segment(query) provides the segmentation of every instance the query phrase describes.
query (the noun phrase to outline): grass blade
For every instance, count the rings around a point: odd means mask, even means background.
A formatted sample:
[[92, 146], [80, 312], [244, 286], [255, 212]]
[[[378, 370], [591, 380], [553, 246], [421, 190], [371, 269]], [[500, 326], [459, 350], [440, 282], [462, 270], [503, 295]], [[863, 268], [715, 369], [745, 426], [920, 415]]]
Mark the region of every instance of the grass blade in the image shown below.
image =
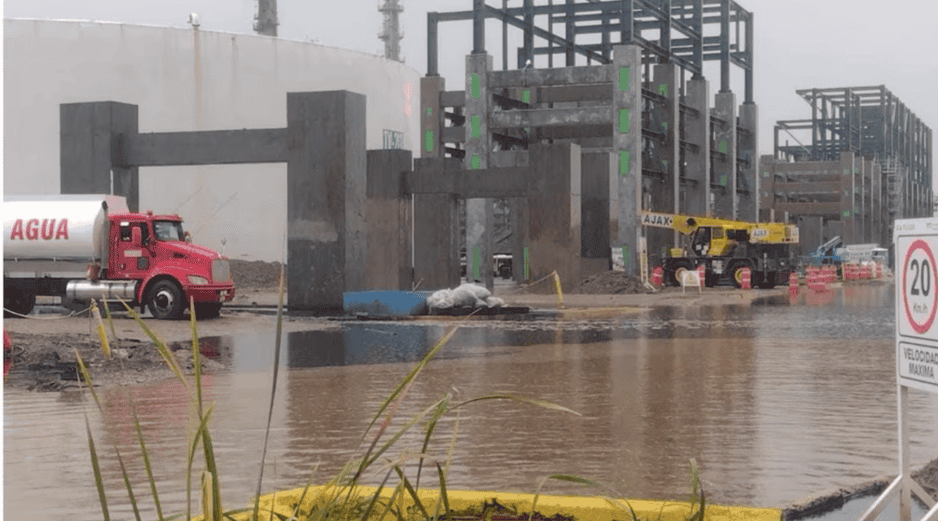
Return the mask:
[[124, 305], [128, 312], [135, 321], [148, 336], [154, 344], [166, 364], [183, 384], [187, 391], [190, 390], [189, 385], [182, 373], [182, 371], [175, 357], [156, 333], [151, 330], [142, 319], [140, 315], [129, 306], [124, 300], [120, 299], [120, 302]]
[[429, 519], [430, 517], [409, 481], [403, 473], [400, 467], [395, 465], [394, 469], [401, 480], [406, 490], [411, 496], [415, 504], [419, 509], [423, 516], [423, 519]]
[[[110, 521], [107, 505], [107, 501], [104, 488], [98, 459], [87, 413], [87, 411], [83, 405], [83, 411], [87, 434], [88, 438], [89, 450], [92, 463], [93, 472], [101, 506], [104, 521]], [[85, 381], [90, 383], [90, 378], [78, 352], [76, 348], [76, 354], [78, 357], [80, 367], [83, 371], [83, 375], [89, 378]]]
[[504, 399], [511, 400], [536, 406], [559, 411], [566, 412], [582, 416], [581, 414], [577, 412], [549, 401], [525, 397], [524, 396], [509, 394], [494, 394], [474, 398], [460, 403], [454, 406], [453, 409], [475, 402], [487, 400], [499, 400]]
[[[377, 521], [383, 521], [389, 511], [392, 510], [394, 503], [403, 487], [403, 483], [399, 483], [397, 487], [395, 487], [394, 491], [389, 499], [385, 509], [380, 516]], [[400, 518], [400, 513], [397, 513], [397, 517]]]
[[207, 471], [202, 471], [201, 494], [201, 506], [203, 517], [203, 521], [207, 521], [215, 518], [213, 509], [214, 503], [213, 492], [212, 494], [214, 480], [211, 473]]
[[118, 341], [118, 336], [115, 329], [112, 317], [110, 313], [109, 306], [104, 298], [102, 298], [102, 307], [104, 308], [105, 312], [106, 319], [114, 339]]
[[419, 490], [419, 483], [424, 460], [430, 439], [438, 421], [449, 409], [449, 401], [452, 396], [447, 393], [444, 398], [437, 407], [433, 415], [427, 423], [426, 429], [426, 433], [421, 451], [421, 456], [418, 464], [417, 475], [415, 481], [415, 488]]
[[103, 415], [103, 410], [98, 397], [94, 389], [93, 383], [89, 372], [80, 354], [79, 350], [75, 347], [75, 352], [77, 361], [81, 375], [93, 398], [99, 410]]
[[[206, 424], [205, 428], [201, 429], [203, 440], [202, 442], [207, 470], [214, 478], [218, 476], [211, 438]], [[214, 521], [221, 521], [222, 508], [220, 494], [220, 485], [217, 479], [213, 479], [211, 485], [212, 499], [213, 507]]]
[[367, 521], [376, 503], [380, 496], [380, 494], [384, 487], [391, 474], [392, 470], [389, 470], [381, 483], [373, 495], [359, 521]]
[[200, 345], [198, 340], [198, 336], [196, 320], [197, 320], [194, 304], [194, 298], [190, 296], [190, 324], [192, 336], [192, 346], [193, 368], [195, 376], [196, 392], [197, 408], [200, 421], [204, 410], [203, 409], [201, 377], [201, 354]]
[[193, 438], [192, 443], [187, 455], [187, 478], [186, 482], [187, 486], [187, 504], [186, 519], [191, 519], [191, 471], [195, 453], [199, 442], [203, 438], [201, 433], [207, 429], [207, 423], [211, 415], [213, 409], [211, 406], [206, 412], [200, 422], [200, 424]]
[[105, 360], [111, 360], [111, 351], [105, 327], [100, 313], [95, 300], [91, 298], [90, 303], [90, 307], [92, 316], [95, 322], [95, 329], [99, 336], [104, 354]]
[[450, 511], [450, 507], [445, 482], [445, 478], [444, 471], [437, 461], [436, 465], [438, 472], [440, 487], [440, 494], [442, 501], [444, 509], [443, 517], [448, 516]]
[[[401, 395], [406, 393], [406, 389], [419, 373], [422, 369], [452, 337], [460, 326], [456, 325], [415, 365], [415, 366], [388, 397], [376, 413], [363, 435], [363, 440], [367, 434], [384, 411], [388, 408], [389, 404]], [[393, 408], [384, 424], [389, 423], [390, 418], [394, 412]]]
[[258, 518], [259, 501], [261, 493], [264, 464], [268, 445], [270, 428], [275, 401], [276, 389], [277, 385], [281, 344], [283, 309], [284, 283], [284, 264], [281, 264], [281, 268], [279, 288], [279, 299], [277, 315], [277, 324], [276, 331], [271, 395], [264, 441], [257, 487], [254, 514], [254, 520]]
[[144, 464], [158, 516], [159, 521], [163, 521], [163, 517], [156, 487], [156, 483], [153, 475], [148, 453], [144, 441], [137, 412], [135, 406], [132, 401], [132, 414], [137, 438], [139, 442]]

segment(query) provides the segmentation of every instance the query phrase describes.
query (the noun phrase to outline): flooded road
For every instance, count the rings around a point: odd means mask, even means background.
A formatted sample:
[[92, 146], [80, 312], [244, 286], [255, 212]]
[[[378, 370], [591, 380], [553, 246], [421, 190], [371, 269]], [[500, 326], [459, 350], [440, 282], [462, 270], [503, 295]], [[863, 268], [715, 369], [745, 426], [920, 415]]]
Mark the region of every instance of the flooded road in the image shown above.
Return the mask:
[[[748, 305], [695, 308], [670, 308], [599, 318], [481, 321], [467, 322], [413, 385], [398, 417], [407, 418], [450, 392], [458, 401], [490, 393], [512, 393], [549, 400], [579, 412], [582, 417], [508, 401], [475, 403], [460, 409], [455, 455], [448, 478], [448, 488], [533, 492], [539, 479], [554, 472], [596, 478], [629, 497], [682, 499], [689, 493], [688, 459], [696, 458], [710, 502], [782, 507], [825, 490], [896, 471], [897, 463], [893, 285], [850, 286], [824, 296], [760, 300]], [[146, 518], [156, 518], [131, 420], [131, 399], [136, 406], [153, 464], [164, 515], [185, 510], [185, 459], [191, 412], [181, 383], [170, 381], [104, 392], [104, 420], [91, 401], [72, 393], [4, 393], [4, 509], [9, 518], [102, 519], [88, 453], [83, 411], [87, 409], [116, 519], [132, 517], [112, 445], [120, 448]], [[323, 482], [355, 454], [372, 414], [412, 366], [445, 334], [447, 323], [354, 323], [336, 331], [292, 333], [285, 343], [264, 480], [265, 492]], [[204, 378], [206, 402], [214, 403], [211, 427], [226, 509], [245, 505], [255, 488], [269, 400], [273, 333], [261, 332], [220, 340], [233, 343], [232, 372]], [[938, 457], [938, 395], [912, 391], [910, 411], [913, 467]], [[438, 425], [428, 462], [443, 461], [455, 423], [453, 415]], [[422, 439], [419, 429], [400, 446], [415, 454]], [[599, 493], [571, 486], [548, 485], [544, 492]], [[420, 482], [429, 486], [437, 480], [426, 468]]]

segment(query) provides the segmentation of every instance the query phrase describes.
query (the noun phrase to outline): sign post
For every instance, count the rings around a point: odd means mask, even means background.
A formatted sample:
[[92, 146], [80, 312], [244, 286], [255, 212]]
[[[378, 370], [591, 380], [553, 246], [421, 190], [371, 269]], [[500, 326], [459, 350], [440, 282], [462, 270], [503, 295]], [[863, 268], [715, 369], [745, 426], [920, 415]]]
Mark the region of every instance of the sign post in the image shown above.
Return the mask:
[[873, 520], [895, 495], [899, 496], [899, 521], [911, 521], [911, 494], [915, 495], [931, 509], [921, 521], [938, 521], [938, 505], [911, 476], [907, 419], [909, 388], [938, 394], [938, 324], [936, 318], [938, 307], [938, 219], [895, 220], [894, 244], [896, 255], [895, 283], [896, 289], [896, 351], [898, 407], [899, 475], [861, 517], [860, 521]]

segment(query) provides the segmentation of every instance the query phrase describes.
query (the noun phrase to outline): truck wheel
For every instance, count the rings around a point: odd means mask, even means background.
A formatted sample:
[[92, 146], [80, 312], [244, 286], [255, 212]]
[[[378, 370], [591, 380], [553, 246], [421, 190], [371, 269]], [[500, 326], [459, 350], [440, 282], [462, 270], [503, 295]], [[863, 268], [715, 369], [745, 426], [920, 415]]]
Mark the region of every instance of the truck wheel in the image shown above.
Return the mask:
[[[742, 287], [742, 268], [749, 268], [750, 272], [750, 278], [751, 282], [754, 282], [755, 276], [751, 266], [746, 262], [742, 262], [734, 265], [729, 271], [731, 275], [731, 278], [735, 287], [738, 289]], [[751, 284], [754, 286], [756, 284]]]
[[161, 280], [152, 287], [147, 300], [150, 313], [157, 319], [177, 319], [181, 316], [186, 306], [183, 293], [180, 287], [174, 281], [166, 280]]
[[[27, 315], [33, 310], [36, 300], [36, 294], [30, 290], [20, 289], [5, 288], [4, 295], [4, 318], [14, 318], [20, 315]], [[13, 313], [5, 311], [8, 310]]]
[[222, 303], [195, 303], [195, 308], [196, 318], [201, 320], [202, 319], [216, 318], [220, 315], [220, 311], [222, 307]]

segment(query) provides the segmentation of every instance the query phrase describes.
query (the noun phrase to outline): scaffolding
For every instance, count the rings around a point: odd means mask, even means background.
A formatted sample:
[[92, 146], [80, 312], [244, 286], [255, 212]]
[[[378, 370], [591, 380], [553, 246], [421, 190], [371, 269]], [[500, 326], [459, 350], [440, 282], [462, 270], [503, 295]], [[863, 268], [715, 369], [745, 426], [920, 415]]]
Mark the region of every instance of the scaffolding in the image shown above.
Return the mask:
[[399, 0], [387, 0], [377, 9], [383, 14], [383, 22], [382, 31], [377, 37], [385, 43], [385, 58], [396, 61], [402, 61], [401, 56], [401, 41], [404, 35], [400, 28], [400, 13], [404, 10]]

